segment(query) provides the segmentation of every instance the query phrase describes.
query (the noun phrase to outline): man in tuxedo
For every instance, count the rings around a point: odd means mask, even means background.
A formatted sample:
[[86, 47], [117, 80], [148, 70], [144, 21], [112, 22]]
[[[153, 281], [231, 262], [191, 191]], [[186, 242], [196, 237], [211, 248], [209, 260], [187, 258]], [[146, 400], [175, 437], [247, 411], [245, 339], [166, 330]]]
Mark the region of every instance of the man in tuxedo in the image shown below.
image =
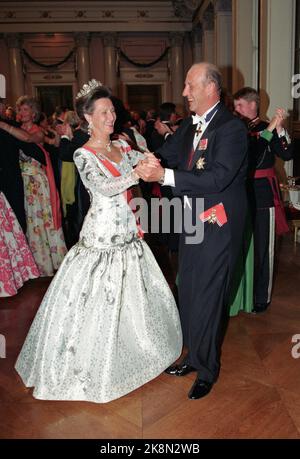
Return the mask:
[[[221, 84], [221, 76], [217, 67], [209, 63], [202, 62], [192, 66], [187, 73], [183, 94], [187, 99], [190, 110], [196, 114], [184, 120], [176, 132], [168, 137], [166, 143], [157, 151], [169, 166], [165, 168], [147, 160], [134, 169], [143, 180], [158, 181], [163, 185], [172, 186], [174, 195], [180, 196], [184, 205], [183, 231], [180, 236], [179, 261], [179, 306], [185, 346], [189, 352], [180, 364], [169, 367], [166, 371], [170, 375], [183, 376], [191, 372], [197, 372], [197, 377], [188, 394], [190, 399], [198, 399], [208, 394], [219, 376], [221, 347], [228, 316], [228, 301], [232, 276], [241, 245], [247, 207], [246, 189], [245, 185], [247, 166], [247, 132], [243, 123], [237, 118], [220, 102]], [[198, 225], [204, 225], [204, 236], [202, 241], [191, 237], [185, 223], [187, 219]], [[199, 213], [199, 202], [205, 205]]]

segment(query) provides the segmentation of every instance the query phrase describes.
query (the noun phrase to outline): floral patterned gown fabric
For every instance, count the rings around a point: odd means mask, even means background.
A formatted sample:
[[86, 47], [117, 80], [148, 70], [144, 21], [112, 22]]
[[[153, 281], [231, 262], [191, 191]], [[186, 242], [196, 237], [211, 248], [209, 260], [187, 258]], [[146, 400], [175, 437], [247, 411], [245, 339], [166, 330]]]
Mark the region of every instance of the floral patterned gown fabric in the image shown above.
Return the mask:
[[67, 251], [64, 239], [62, 228], [55, 229], [53, 221], [53, 216], [51, 206], [50, 191], [47, 176], [41, 164], [33, 158], [27, 157], [22, 151], [20, 154], [20, 164], [24, 186], [26, 219], [27, 221], [27, 238], [36, 263], [39, 269], [41, 276], [52, 276], [59, 267]]
[[21, 227], [15, 215], [4, 194], [0, 191], [0, 297], [14, 296], [27, 280], [37, 278], [40, 274], [30, 250]]
[[138, 230], [134, 215], [128, 205], [123, 192], [136, 183], [132, 177], [132, 166], [136, 164], [140, 153], [132, 151], [124, 154], [121, 163], [112, 163], [121, 173], [121, 177], [114, 177], [90, 151], [80, 147], [74, 154], [74, 160], [83, 181], [91, 196], [92, 203], [84, 222], [79, 241], [68, 253], [47, 292], [35, 318], [17, 361], [16, 368], [27, 387], [34, 386], [33, 396], [40, 399], [65, 400], [84, 400], [103, 403], [118, 398], [141, 386], [157, 376], [180, 355], [182, 347], [182, 337], [178, 311], [170, 289], [148, 245], [138, 237]]

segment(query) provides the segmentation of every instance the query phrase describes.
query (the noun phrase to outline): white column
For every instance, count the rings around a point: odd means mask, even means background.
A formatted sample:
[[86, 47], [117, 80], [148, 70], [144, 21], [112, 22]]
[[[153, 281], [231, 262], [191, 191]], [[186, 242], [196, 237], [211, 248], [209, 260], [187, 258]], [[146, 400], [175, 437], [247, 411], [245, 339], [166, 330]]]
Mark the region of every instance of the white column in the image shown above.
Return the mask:
[[90, 70], [89, 47], [89, 34], [84, 32], [75, 34], [76, 49], [77, 55], [77, 78], [79, 89], [86, 83], [90, 80]]
[[[291, 80], [294, 73], [294, 59], [295, 15], [295, 0], [261, 0], [261, 8], [260, 15], [261, 19], [260, 28], [260, 68], [261, 116], [265, 116], [272, 117], [276, 108], [281, 107], [285, 108], [288, 112], [292, 113], [293, 108], [292, 85]], [[285, 164], [285, 170], [287, 175], [292, 175], [292, 161]], [[283, 169], [279, 161], [277, 167], [282, 170], [278, 173], [282, 176]]]
[[103, 35], [104, 51], [104, 55], [105, 63], [104, 61], [105, 73], [105, 85], [109, 87], [115, 95], [118, 93], [118, 84], [116, 63], [116, 59], [117, 55], [116, 53], [117, 33], [106, 33]]
[[171, 48], [171, 69], [172, 91], [172, 102], [181, 106], [183, 105], [183, 99], [182, 95], [184, 83], [183, 66], [183, 51], [182, 53], [183, 45], [183, 34], [178, 32], [170, 34]]
[[10, 81], [11, 88], [12, 102], [14, 103], [20, 96], [25, 94], [25, 90], [22, 59], [21, 50], [21, 37], [17, 34], [6, 34], [5, 36], [7, 45], [9, 50]]
[[199, 23], [192, 31], [192, 37], [193, 57], [193, 62], [195, 63], [203, 61], [202, 43], [203, 33], [202, 27]]
[[233, 93], [245, 86], [249, 86], [258, 89], [258, 0], [233, 0], [232, 9], [232, 38], [233, 42], [232, 47], [233, 57], [232, 68], [233, 66], [232, 85], [232, 91]]
[[232, 87], [232, 11], [231, 13], [232, 4], [232, 0], [217, 0], [215, 4], [215, 37], [216, 43], [215, 47], [216, 57], [216, 64], [220, 69], [222, 76], [223, 85], [227, 90], [231, 91]]

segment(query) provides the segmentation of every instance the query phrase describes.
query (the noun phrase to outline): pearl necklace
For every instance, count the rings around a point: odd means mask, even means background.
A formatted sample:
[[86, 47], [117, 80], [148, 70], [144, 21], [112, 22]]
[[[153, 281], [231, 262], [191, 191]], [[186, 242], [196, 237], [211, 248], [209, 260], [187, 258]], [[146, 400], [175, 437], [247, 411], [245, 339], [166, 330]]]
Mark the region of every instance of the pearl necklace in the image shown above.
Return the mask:
[[104, 148], [108, 151], [106, 152], [111, 152], [111, 148], [112, 142], [110, 139], [109, 141], [106, 145], [102, 140], [97, 139], [93, 139], [95, 142], [101, 145], [104, 145]]

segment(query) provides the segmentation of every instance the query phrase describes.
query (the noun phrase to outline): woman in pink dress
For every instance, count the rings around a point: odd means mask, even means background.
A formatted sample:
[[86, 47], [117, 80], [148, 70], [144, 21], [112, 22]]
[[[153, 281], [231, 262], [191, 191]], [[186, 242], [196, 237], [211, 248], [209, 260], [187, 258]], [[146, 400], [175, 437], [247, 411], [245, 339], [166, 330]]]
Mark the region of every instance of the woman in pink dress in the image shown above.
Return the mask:
[[42, 276], [52, 276], [59, 267], [67, 251], [62, 230], [60, 203], [57, 189], [55, 183], [54, 176], [49, 153], [43, 148], [44, 134], [39, 126], [34, 123], [39, 114], [37, 101], [27, 96], [21, 96], [16, 103], [19, 118], [22, 124], [20, 129], [0, 121], [0, 128], [5, 130], [10, 134], [22, 141], [36, 143], [44, 153], [46, 166], [44, 166], [36, 160], [27, 156], [22, 152], [20, 152], [20, 163], [24, 185], [26, 218], [27, 222], [27, 236], [28, 242], [36, 263]]
[[0, 191], [0, 297], [14, 296], [27, 280], [37, 278], [40, 274], [29, 248], [27, 242], [20, 225], [4, 194]]

